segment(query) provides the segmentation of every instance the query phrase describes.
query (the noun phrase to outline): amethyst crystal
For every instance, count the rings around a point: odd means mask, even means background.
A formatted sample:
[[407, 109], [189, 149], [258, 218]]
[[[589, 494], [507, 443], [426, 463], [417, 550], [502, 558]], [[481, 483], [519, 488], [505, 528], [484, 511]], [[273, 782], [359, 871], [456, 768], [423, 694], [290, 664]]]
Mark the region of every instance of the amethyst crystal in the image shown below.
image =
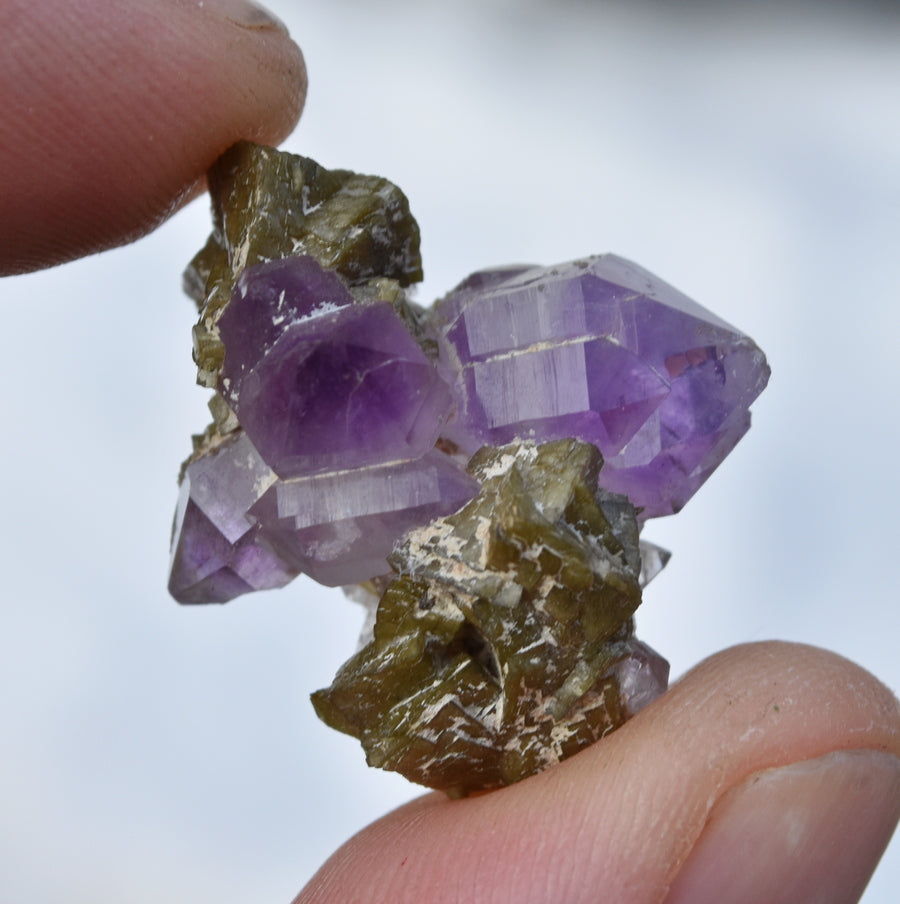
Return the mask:
[[[172, 593], [182, 601], [223, 600], [255, 588], [279, 586], [301, 571], [328, 585], [356, 583], [388, 572], [387, 556], [404, 533], [461, 507], [478, 489], [461, 465], [478, 447], [515, 439], [580, 438], [598, 447], [605, 457], [601, 485], [630, 499], [643, 519], [679, 510], [750, 425], [748, 408], [769, 377], [765, 359], [752, 341], [645, 271], [608, 254], [547, 269], [514, 267], [474, 274], [437, 305], [426, 328], [435, 360], [422, 349], [393, 303], [357, 291], [356, 300], [340, 277], [304, 255], [248, 267], [242, 274], [218, 325], [226, 350], [219, 387], [247, 435], [188, 467], [173, 549]], [[666, 556], [644, 543], [643, 584], [662, 567]], [[434, 446], [462, 451], [454, 459]], [[255, 464], [237, 468], [238, 457]]]
[[249, 512], [264, 526], [264, 538], [284, 559], [320, 583], [331, 586], [359, 583], [391, 571], [387, 561], [397, 540], [408, 531], [457, 510], [477, 493], [479, 484], [446, 455], [434, 449], [419, 459], [363, 466], [356, 469], [293, 478], [275, 482]]
[[214, 454], [203, 456], [187, 465], [175, 518], [169, 591], [181, 603], [224, 602], [250, 591], [282, 587], [301, 572], [330, 587], [358, 583], [391, 571], [387, 559], [397, 540], [409, 530], [457, 510], [477, 493], [478, 485], [455, 461], [435, 448], [420, 459], [365, 466], [349, 471], [335, 471], [282, 480], [267, 467], [243, 431], [226, 439]]
[[355, 304], [336, 274], [325, 271], [310, 257], [297, 257], [245, 269], [231, 302], [217, 325], [226, 350], [219, 388], [264, 459], [280, 477], [287, 478], [423, 456], [433, 447], [451, 404], [451, 393], [390, 302]]
[[245, 434], [239, 432], [226, 439], [214, 452], [188, 463], [184, 474], [174, 523], [169, 591], [181, 603], [224, 602], [249, 591], [282, 587], [297, 575], [297, 569], [284, 561], [261, 537], [258, 523], [248, 517], [248, 510], [277, 478], [261, 459]]
[[[173, 543], [172, 593], [183, 602], [222, 601], [251, 590], [282, 585], [300, 571], [329, 586], [359, 582], [390, 571], [387, 559], [396, 541], [407, 531], [456, 510], [477, 492], [477, 484], [457, 461], [434, 447], [451, 405], [451, 392], [390, 301], [356, 302], [342, 279], [307, 256], [298, 256], [245, 268], [218, 326], [226, 348], [219, 388], [245, 431], [237, 441], [191, 463], [187, 469]], [[203, 512], [210, 507], [218, 517], [209, 523]]]
[[245, 377], [253, 373], [262, 359], [272, 353], [274, 347], [283, 337], [287, 327], [298, 321], [350, 305], [353, 299], [347, 287], [335, 272], [323, 269], [312, 257], [298, 256], [256, 265], [243, 271], [237, 282], [230, 303], [221, 316], [218, 327], [223, 339], [227, 342], [227, 369], [223, 381], [227, 381], [227, 396], [238, 399]]
[[466, 452], [520, 438], [547, 440], [576, 436], [597, 446], [604, 455], [603, 486], [628, 496], [645, 518], [678, 512], [749, 428], [749, 406], [766, 385], [769, 371], [761, 350], [747, 337], [642, 268], [612, 255], [602, 255], [549, 268], [518, 267], [481, 273], [467, 279], [437, 305], [432, 318], [444, 339], [444, 373], [455, 380], [457, 418], [444, 433]]
[[614, 668], [615, 678], [619, 688], [620, 697], [626, 716], [630, 718], [665, 692], [668, 686], [670, 666], [667, 660], [645, 643], [632, 638], [629, 655], [618, 662]]

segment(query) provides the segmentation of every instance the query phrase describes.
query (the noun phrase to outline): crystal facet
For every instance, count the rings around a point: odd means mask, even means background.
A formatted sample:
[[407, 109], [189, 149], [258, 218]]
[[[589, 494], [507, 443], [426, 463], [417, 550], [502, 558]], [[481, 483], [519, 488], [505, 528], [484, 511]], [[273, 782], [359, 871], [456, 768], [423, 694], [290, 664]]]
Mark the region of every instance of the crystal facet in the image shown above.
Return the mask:
[[283, 478], [420, 457], [433, 448], [451, 405], [451, 393], [390, 302], [355, 303], [336, 275], [323, 270], [311, 257], [296, 257], [244, 271], [231, 302], [218, 323], [226, 349], [219, 388], [264, 459]]
[[300, 477], [276, 482], [249, 511], [263, 526], [263, 537], [284, 559], [320, 583], [331, 586], [359, 583], [391, 571], [387, 560], [398, 540], [409, 530], [457, 510], [477, 492], [479, 484], [446, 455], [434, 449], [422, 458]]
[[351, 305], [353, 299], [345, 283], [332, 271], [325, 270], [310, 256], [293, 256], [246, 268], [237, 280], [231, 302], [218, 321], [220, 337], [227, 346], [227, 360], [223, 362], [221, 382], [227, 385], [227, 394], [233, 398], [239, 395], [245, 377], [253, 373], [259, 362], [271, 353], [288, 328], [306, 319]]
[[185, 469], [174, 523], [169, 589], [174, 598], [183, 603], [225, 602], [243, 593], [284, 586], [296, 576], [298, 571], [277, 554], [261, 537], [258, 522], [248, 517], [249, 509], [276, 479], [274, 472], [264, 463], [244, 433], [238, 432], [226, 440], [212, 453], [190, 462]]
[[444, 373], [455, 380], [458, 416], [444, 433], [466, 451], [523, 437], [541, 441], [572, 436], [595, 444], [604, 455], [603, 485], [628, 496], [645, 518], [678, 512], [749, 428], [748, 407], [766, 385], [769, 372], [762, 351], [748, 338], [644, 269], [613, 255], [601, 255], [548, 268], [509, 268], [471, 276], [437, 304], [432, 317], [443, 339]]

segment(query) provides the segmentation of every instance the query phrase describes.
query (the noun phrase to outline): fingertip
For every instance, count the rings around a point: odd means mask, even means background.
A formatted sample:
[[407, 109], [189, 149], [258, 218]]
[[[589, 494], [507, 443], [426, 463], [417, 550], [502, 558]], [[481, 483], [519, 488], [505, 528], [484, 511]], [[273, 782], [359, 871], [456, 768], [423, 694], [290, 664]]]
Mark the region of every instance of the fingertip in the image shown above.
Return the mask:
[[862, 750], [840, 750], [824, 756], [757, 773], [724, 794], [712, 809], [703, 832], [671, 886], [665, 904], [713, 904], [722, 900], [734, 904], [793, 904], [798, 901], [831, 902], [858, 902], [900, 818], [900, 759], [890, 752]]
[[279, 22], [269, 23], [257, 7], [234, 0], [187, 2], [183, 0], [141, 0], [127, 4], [72, 3], [53, 0], [40, 4], [11, 3], [5, 53], [0, 60], [0, 84], [7, 113], [0, 141], [0, 193], [4, 198], [4, 216], [0, 222], [0, 274], [27, 272], [130, 241], [152, 230], [203, 188], [204, 172], [227, 147], [242, 137], [274, 146], [293, 129], [304, 104], [307, 78], [302, 55]]

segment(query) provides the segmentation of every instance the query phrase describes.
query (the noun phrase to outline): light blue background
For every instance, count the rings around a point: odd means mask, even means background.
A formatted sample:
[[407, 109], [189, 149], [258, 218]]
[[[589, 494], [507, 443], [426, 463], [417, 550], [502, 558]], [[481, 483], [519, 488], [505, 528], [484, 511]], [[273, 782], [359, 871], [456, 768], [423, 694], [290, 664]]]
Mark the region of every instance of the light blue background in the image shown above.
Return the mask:
[[[554, 262], [612, 250], [644, 265], [756, 338], [774, 368], [770, 387], [754, 408], [754, 429], [680, 516], [651, 524], [646, 536], [675, 551], [669, 568], [646, 593], [639, 634], [671, 659], [674, 675], [727, 644], [780, 637], [829, 647], [863, 664], [895, 690], [900, 684], [897, 601], [898, 293], [900, 286], [900, 19], [860, 3], [841, 7], [699, 4], [677, 14], [672, 3], [418, 2], [271, 3], [306, 52], [311, 88], [303, 121], [285, 146], [323, 163], [386, 175], [403, 187], [422, 226], [426, 279], [418, 298], [429, 302], [475, 268], [514, 261]], [[60, 268], [0, 282], [0, 421], [4, 425], [0, 477], [0, 689], [0, 901], [101, 903], [288, 901], [333, 848], [377, 815], [419, 792], [399, 778], [367, 769], [356, 743], [318, 724], [306, 699], [351, 652], [362, 615], [337, 592], [301, 580], [282, 592], [241, 599], [225, 607], [181, 609], [166, 596], [167, 548], [178, 464], [208, 417], [190, 358], [191, 303], [179, 293], [181, 269], [209, 231], [205, 200], [138, 245]], [[868, 904], [892, 903], [900, 886], [900, 845], [894, 842], [863, 900]]]

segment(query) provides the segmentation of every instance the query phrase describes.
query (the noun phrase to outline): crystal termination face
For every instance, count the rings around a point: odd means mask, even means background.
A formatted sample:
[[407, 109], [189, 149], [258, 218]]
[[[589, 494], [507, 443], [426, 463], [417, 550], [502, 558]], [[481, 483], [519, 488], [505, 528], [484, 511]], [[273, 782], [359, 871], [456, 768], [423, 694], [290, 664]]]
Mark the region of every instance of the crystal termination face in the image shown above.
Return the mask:
[[646, 270], [609, 253], [547, 268], [535, 267], [488, 271], [473, 275], [437, 304], [432, 317], [446, 340], [441, 346], [448, 376], [456, 388], [458, 416], [447, 432], [458, 445], [473, 453], [479, 446], [526, 438], [542, 441], [573, 436], [598, 446], [606, 460], [601, 482], [608, 488], [627, 495], [642, 512], [642, 519], [678, 512], [750, 427], [749, 407], [765, 386], [770, 374], [764, 356], [753, 341]]

